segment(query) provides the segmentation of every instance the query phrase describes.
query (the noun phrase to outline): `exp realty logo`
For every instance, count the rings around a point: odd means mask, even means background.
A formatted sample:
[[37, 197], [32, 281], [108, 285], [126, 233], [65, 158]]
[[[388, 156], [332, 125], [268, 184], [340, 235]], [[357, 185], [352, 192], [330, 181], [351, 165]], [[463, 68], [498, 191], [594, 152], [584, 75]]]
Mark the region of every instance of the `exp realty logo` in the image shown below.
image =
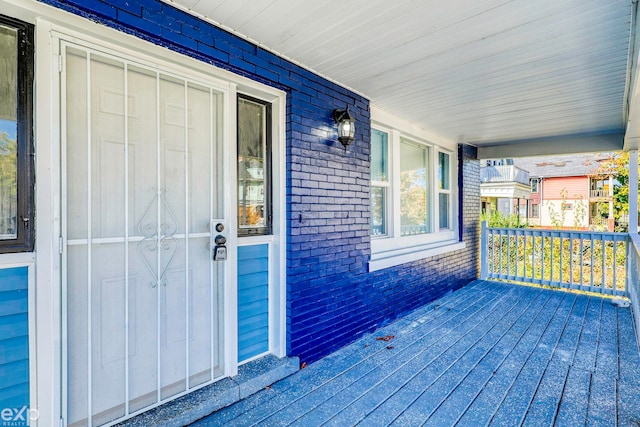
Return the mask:
[[20, 408], [5, 408], [0, 411], [0, 427], [22, 427], [31, 425], [31, 422], [37, 420], [39, 417], [39, 412], [35, 409], [30, 409], [27, 405]]

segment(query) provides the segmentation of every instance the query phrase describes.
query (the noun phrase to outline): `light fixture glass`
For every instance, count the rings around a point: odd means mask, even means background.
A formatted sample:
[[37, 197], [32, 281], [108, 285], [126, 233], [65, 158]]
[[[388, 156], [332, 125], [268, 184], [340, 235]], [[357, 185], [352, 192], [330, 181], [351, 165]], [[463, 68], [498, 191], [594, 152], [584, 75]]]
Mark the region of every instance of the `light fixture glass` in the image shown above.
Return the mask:
[[338, 122], [338, 139], [345, 148], [353, 142], [355, 137], [355, 119], [349, 114], [348, 107], [344, 110], [335, 109], [333, 112], [333, 117], [337, 124]]

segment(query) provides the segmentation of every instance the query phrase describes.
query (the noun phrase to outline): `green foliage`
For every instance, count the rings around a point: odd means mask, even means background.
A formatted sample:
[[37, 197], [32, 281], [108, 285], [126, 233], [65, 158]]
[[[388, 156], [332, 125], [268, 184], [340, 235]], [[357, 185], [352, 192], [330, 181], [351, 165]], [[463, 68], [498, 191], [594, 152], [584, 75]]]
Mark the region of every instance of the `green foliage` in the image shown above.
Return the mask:
[[582, 199], [582, 196], [579, 197], [581, 198], [574, 203], [574, 228], [578, 229], [583, 222], [587, 215], [587, 208], [585, 203]]
[[426, 178], [426, 170], [414, 170], [401, 173], [400, 194], [401, 204], [400, 202], [401, 223], [408, 225], [421, 225], [426, 223], [427, 219], [427, 201]]
[[615, 231], [622, 232], [627, 232], [627, 226], [626, 221], [620, 221], [624, 216], [628, 214], [629, 210], [629, 203], [628, 199], [629, 191], [629, 151], [613, 153], [607, 160], [602, 162], [597, 172], [600, 177], [614, 176], [614, 216], [616, 224]]
[[[560, 193], [561, 199], [560, 212], [556, 211], [553, 205], [548, 205], [549, 216], [552, 224], [555, 229], [569, 228], [565, 225], [566, 217], [566, 212], [563, 206], [566, 204], [569, 196], [567, 188], [563, 188]], [[574, 215], [573, 226], [575, 229], [579, 229], [587, 214], [587, 207], [581, 196], [573, 195], [579, 198], [574, 203]]]
[[481, 215], [481, 221], [487, 221], [489, 227], [496, 228], [525, 228], [529, 225], [525, 222], [520, 220], [517, 215], [513, 214], [509, 215], [505, 215], [497, 211], [492, 211], [489, 213], [483, 212]]

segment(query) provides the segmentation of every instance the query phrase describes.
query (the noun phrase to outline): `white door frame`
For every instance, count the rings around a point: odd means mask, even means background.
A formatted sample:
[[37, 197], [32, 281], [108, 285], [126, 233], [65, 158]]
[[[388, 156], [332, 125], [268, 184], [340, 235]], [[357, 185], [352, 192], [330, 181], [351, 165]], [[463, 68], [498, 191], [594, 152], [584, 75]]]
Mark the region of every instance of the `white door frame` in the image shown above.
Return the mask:
[[[36, 24], [36, 98], [35, 109], [37, 230], [35, 271], [36, 287], [32, 317], [35, 325], [35, 339], [30, 354], [35, 374], [31, 378], [32, 399], [31, 407], [38, 411], [39, 419], [31, 423], [35, 426], [65, 425], [62, 420], [63, 397], [62, 348], [66, 348], [61, 329], [61, 246], [60, 141], [60, 100], [59, 45], [54, 42], [56, 37], [74, 41], [88, 41], [155, 64], [159, 61], [166, 67], [190, 70], [190, 74], [212, 76], [228, 86], [228, 101], [224, 113], [225, 132], [223, 140], [234, 142], [228, 145], [225, 175], [229, 184], [236, 182], [236, 151], [235, 102], [236, 92], [240, 91], [273, 103], [273, 141], [274, 235], [276, 239], [272, 254], [276, 257], [273, 280], [276, 285], [272, 291], [274, 308], [271, 350], [277, 357], [286, 355], [286, 285], [285, 274], [286, 252], [285, 127], [286, 95], [284, 91], [272, 88], [207, 64], [40, 3], [20, 0], [0, 0], [0, 4], [7, 7], [6, 13]], [[228, 287], [224, 303], [230, 309], [225, 312], [225, 357], [226, 377], [237, 374], [237, 273], [235, 263], [229, 262], [226, 270]], [[237, 203], [235, 188], [225, 185], [227, 207], [231, 210]], [[237, 234], [236, 216], [229, 211], [229, 233]]]

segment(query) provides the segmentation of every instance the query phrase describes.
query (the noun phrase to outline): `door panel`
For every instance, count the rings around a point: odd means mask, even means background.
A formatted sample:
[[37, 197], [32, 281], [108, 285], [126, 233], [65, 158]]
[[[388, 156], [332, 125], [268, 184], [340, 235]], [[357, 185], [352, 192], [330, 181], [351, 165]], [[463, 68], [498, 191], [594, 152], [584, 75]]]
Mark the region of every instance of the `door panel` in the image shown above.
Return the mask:
[[213, 218], [223, 218], [224, 211], [220, 122], [222, 94], [211, 87], [84, 48], [63, 45], [65, 53], [63, 143], [63, 228], [66, 232], [65, 264], [67, 365], [68, 425], [100, 425], [128, 418], [136, 411], [158, 405], [192, 388], [217, 379], [222, 373], [222, 300], [224, 263], [211, 261], [209, 224]]

